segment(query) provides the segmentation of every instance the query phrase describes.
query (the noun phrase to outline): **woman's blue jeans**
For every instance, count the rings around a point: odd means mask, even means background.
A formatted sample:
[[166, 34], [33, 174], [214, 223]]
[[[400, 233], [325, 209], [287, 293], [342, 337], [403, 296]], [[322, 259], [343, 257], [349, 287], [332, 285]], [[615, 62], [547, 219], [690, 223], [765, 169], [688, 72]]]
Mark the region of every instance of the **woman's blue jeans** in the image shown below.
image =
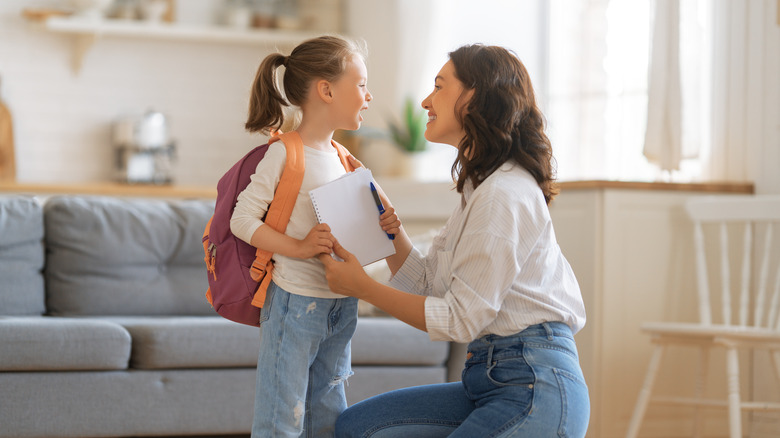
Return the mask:
[[352, 374], [351, 365], [350, 342], [357, 323], [357, 298], [328, 299], [307, 297], [288, 293], [272, 282], [268, 288], [265, 302], [261, 312], [261, 338], [258, 362], [252, 438], [310, 437], [323, 438], [333, 437], [336, 419], [347, 406], [344, 389], [344, 381]]
[[541, 323], [512, 336], [487, 335], [470, 343], [461, 382], [422, 386], [397, 390], [368, 399], [349, 408], [338, 419], [336, 433], [338, 438], [449, 437], [453, 438], [564, 437], [584, 437], [588, 426], [590, 410], [588, 391], [580, 367], [575, 343], [570, 328], [563, 323]]

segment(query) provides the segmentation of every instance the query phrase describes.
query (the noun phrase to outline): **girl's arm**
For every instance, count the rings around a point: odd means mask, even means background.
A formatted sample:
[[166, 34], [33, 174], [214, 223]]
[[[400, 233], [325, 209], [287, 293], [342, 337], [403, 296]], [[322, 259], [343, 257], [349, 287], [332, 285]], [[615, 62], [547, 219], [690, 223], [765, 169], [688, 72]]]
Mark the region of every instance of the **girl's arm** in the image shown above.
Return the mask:
[[310, 258], [322, 254], [330, 254], [333, 246], [331, 231], [327, 224], [316, 224], [303, 240], [299, 240], [277, 231], [269, 226], [263, 225], [256, 229], [251, 238], [251, 245], [257, 248], [289, 257], [293, 257], [303, 259]]
[[365, 273], [355, 256], [343, 248], [339, 243], [335, 242], [333, 248], [334, 253], [345, 261], [339, 262], [328, 254], [323, 254], [318, 257], [326, 267], [326, 278], [331, 291], [344, 295], [359, 298], [381, 309], [396, 318], [410, 325], [423, 331], [427, 331], [425, 316], [425, 303], [426, 297], [407, 293], [375, 281]]

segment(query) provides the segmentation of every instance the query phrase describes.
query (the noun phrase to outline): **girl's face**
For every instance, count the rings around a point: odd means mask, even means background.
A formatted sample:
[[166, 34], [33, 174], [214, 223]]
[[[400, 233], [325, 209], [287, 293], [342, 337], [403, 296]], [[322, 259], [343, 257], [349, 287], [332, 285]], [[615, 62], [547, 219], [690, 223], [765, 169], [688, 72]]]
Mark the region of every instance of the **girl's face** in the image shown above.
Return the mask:
[[332, 83], [333, 101], [334, 106], [332, 114], [336, 119], [336, 123], [339, 129], [353, 130], [357, 130], [360, 126], [363, 119], [360, 111], [368, 109], [368, 103], [373, 99], [367, 87], [367, 69], [362, 59], [358, 56], [352, 56], [348, 62], [345, 70], [341, 77]]
[[435, 79], [434, 91], [422, 101], [422, 107], [427, 110], [429, 119], [425, 133], [425, 138], [432, 142], [448, 144], [457, 147], [465, 135], [465, 131], [456, 114], [463, 106], [467, 104], [473, 94], [473, 90], [465, 90], [460, 80], [455, 76], [455, 69], [452, 61], [448, 61], [442, 68]]

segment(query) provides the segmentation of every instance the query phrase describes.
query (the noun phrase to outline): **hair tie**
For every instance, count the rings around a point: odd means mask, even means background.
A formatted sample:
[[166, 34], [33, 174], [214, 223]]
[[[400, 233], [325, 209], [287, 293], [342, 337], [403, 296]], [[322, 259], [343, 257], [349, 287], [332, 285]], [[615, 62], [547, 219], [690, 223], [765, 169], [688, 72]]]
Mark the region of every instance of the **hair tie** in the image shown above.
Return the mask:
[[283, 60], [282, 65], [285, 67], [287, 67], [289, 58], [289, 56], [283, 56]]

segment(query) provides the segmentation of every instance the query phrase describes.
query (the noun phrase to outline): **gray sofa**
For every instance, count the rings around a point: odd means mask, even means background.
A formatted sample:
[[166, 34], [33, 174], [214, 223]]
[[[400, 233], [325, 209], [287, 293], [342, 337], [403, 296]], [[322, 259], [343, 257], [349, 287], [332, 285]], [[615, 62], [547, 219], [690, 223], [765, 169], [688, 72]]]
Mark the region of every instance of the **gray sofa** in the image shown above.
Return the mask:
[[[253, 409], [255, 370], [259, 329], [230, 322], [216, 315], [204, 298], [206, 281], [200, 237], [213, 208], [213, 201], [60, 196], [45, 199], [13, 195], [0, 197], [0, 437], [99, 437], [132, 436], [240, 435], [249, 433]], [[395, 388], [458, 379], [463, 351], [450, 344], [430, 341], [427, 335], [393, 319], [361, 315], [352, 348], [354, 375], [347, 381], [349, 403]]]

